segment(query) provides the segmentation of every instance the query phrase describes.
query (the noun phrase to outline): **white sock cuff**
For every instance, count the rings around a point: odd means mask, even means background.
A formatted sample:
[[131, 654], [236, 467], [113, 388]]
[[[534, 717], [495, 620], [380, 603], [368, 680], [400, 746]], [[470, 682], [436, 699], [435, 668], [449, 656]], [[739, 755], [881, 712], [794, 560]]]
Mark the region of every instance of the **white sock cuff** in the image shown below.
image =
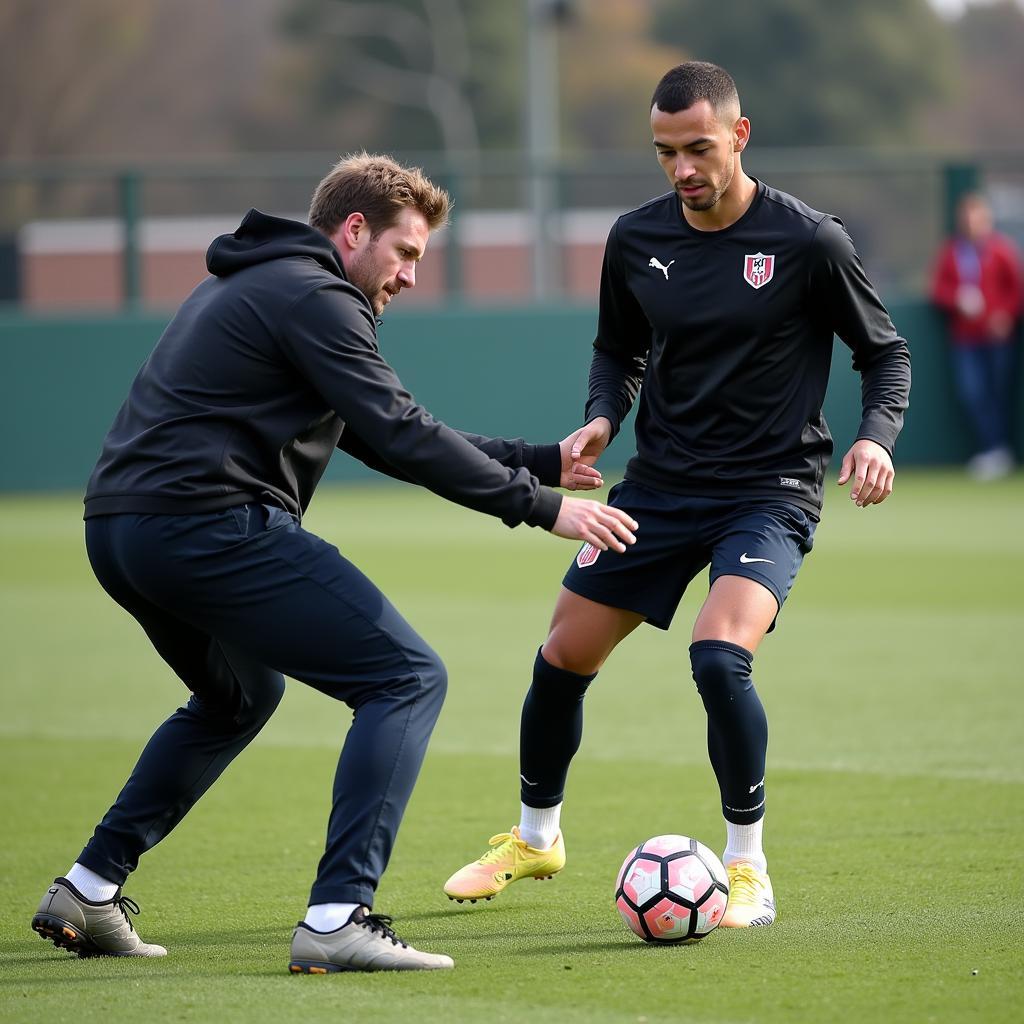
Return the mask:
[[107, 879], [81, 864], [76, 862], [64, 877], [78, 890], [85, 899], [94, 902], [105, 902], [113, 899], [119, 887], [118, 884]]
[[327, 904], [312, 905], [308, 907], [304, 922], [311, 928], [319, 932], [329, 932], [337, 930], [347, 924], [352, 914], [360, 904], [350, 903], [325, 903]]
[[740, 861], [749, 862], [761, 871], [767, 871], [767, 862], [763, 849], [763, 827], [764, 817], [749, 825], [741, 825], [726, 821], [727, 833], [727, 845], [722, 859], [726, 865]]
[[546, 808], [535, 808], [521, 803], [521, 815], [519, 828], [520, 836], [528, 845], [536, 849], [547, 849], [554, 843], [558, 836], [562, 803]]

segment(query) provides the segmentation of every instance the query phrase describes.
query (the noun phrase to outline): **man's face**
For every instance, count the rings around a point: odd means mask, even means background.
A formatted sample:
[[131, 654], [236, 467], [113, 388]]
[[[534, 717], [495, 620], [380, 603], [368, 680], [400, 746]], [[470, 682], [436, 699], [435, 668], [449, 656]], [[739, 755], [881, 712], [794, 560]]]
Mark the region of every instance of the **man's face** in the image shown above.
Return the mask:
[[368, 225], [363, 226], [357, 245], [347, 263], [346, 270], [350, 281], [369, 299], [375, 315], [380, 315], [384, 308], [401, 289], [415, 287], [416, 264], [423, 256], [430, 233], [426, 218], [415, 208], [404, 208], [400, 214], [397, 223], [373, 238]]
[[656, 106], [652, 108], [651, 120], [654, 143], [659, 161], [671, 185], [687, 208], [694, 211], [707, 211], [717, 204], [732, 182], [735, 170], [738, 133], [744, 141], [750, 126], [746, 119], [739, 117], [727, 124], [721, 123], [708, 101], [702, 100], [688, 108], [674, 113], [666, 113]]
[[987, 203], [979, 197], [971, 196], [964, 199], [961, 203], [959, 211], [959, 221], [962, 234], [971, 241], [982, 241], [992, 232], [993, 220], [991, 211]]

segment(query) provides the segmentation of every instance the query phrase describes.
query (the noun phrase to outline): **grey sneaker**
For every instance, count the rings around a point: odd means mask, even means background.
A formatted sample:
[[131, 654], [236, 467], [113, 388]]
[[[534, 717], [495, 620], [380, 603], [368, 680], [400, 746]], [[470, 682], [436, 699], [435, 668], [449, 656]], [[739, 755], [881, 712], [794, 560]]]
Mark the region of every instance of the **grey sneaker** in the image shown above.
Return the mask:
[[62, 947], [83, 957], [106, 955], [113, 956], [166, 956], [167, 950], [161, 946], [142, 942], [132, 925], [127, 913], [139, 914], [139, 906], [118, 891], [112, 900], [101, 902], [94, 902], [86, 899], [66, 878], [60, 877], [48, 888], [30, 925], [44, 939], [52, 940], [58, 948]]
[[346, 971], [418, 970], [448, 969], [454, 967], [453, 959], [445, 955], [418, 951], [400, 939], [390, 927], [392, 919], [387, 916], [368, 913], [363, 907], [358, 907], [344, 926], [331, 932], [317, 932], [303, 922], [299, 922], [293, 934], [289, 970], [293, 973], [322, 974]]

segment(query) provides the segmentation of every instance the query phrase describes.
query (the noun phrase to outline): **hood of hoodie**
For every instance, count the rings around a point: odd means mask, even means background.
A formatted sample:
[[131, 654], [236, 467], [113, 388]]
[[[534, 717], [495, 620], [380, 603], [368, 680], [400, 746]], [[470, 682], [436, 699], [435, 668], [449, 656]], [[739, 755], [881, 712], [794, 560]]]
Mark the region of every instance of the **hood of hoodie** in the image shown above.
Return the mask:
[[342, 279], [347, 279], [339, 254], [328, 238], [315, 228], [301, 222], [265, 214], [255, 209], [250, 209], [235, 232], [216, 237], [207, 251], [206, 261], [209, 272], [217, 277], [224, 277], [251, 266], [280, 258], [300, 256], [313, 259], [326, 270]]

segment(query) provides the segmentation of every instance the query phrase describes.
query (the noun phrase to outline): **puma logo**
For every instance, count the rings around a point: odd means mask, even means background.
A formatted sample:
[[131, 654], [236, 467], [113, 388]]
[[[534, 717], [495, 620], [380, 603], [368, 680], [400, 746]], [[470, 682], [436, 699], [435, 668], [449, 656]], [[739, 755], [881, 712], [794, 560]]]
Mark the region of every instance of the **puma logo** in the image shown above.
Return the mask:
[[670, 267], [674, 264], [675, 260], [671, 260], [668, 265], [663, 265], [656, 257], [652, 257], [649, 262], [648, 267], [651, 268], [655, 268], [659, 270], [663, 273], [666, 280], [668, 279], [668, 272]]

